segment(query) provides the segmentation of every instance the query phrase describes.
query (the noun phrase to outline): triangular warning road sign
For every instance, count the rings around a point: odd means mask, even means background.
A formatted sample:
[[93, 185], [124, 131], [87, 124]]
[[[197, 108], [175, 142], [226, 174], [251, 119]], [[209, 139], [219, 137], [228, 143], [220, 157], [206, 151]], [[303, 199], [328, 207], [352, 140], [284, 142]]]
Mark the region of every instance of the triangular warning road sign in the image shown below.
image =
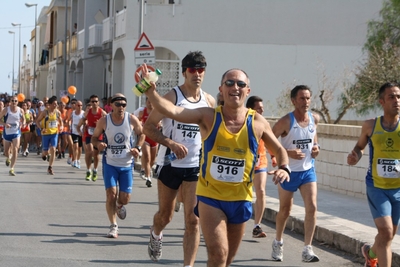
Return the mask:
[[143, 32], [140, 37], [137, 44], [136, 43], [135, 51], [142, 50], [154, 50], [154, 47], [145, 33]]

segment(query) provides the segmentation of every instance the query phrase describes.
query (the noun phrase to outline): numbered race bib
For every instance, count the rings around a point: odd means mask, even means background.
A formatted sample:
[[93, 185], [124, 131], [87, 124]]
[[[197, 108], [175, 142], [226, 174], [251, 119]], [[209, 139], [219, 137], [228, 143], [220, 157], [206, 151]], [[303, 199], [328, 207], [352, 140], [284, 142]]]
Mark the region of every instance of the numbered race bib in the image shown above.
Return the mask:
[[200, 139], [200, 135], [199, 131], [200, 129], [198, 125], [177, 123], [177, 125], [175, 137], [175, 141], [182, 144], [187, 143], [194, 143], [198, 137]]
[[213, 156], [210, 168], [210, 175], [216, 180], [224, 182], [232, 182], [236, 183], [243, 182], [243, 178], [245, 166], [245, 159], [233, 159], [216, 156]]
[[7, 135], [12, 134], [17, 134], [19, 131], [20, 126], [18, 122], [16, 123], [10, 124], [10, 128], [5, 127], [5, 131]]
[[49, 124], [49, 128], [50, 128], [52, 129], [57, 128], [57, 121], [50, 121]]
[[296, 149], [300, 149], [303, 151], [301, 152], [310, 151], [310, 149], [312, 141], [311, 139], [303, 139], [301, 140], [294, 140], [293, 142], [295, 143], [296, 147]]
[[400, 171], [399, 166], [396, 166], [398, 163], [399, 165], [398, 160], [392, 159], [383, 159], [379, 158], [378, 160], [377, 158], [377, 163], [376, 168], [378, 176], [386, 178], [399, 178], [400, 176]]
[[126, 158], [127, 156], [127, 150], [125, 145], [120, 145], [122, 146], [111, 146], [107, 148], [107, 157], [114, 158]]
[[94, 133], [94, 131], [95, 127], [88, 127], [88, 133], [89, 135], [93, 135]]

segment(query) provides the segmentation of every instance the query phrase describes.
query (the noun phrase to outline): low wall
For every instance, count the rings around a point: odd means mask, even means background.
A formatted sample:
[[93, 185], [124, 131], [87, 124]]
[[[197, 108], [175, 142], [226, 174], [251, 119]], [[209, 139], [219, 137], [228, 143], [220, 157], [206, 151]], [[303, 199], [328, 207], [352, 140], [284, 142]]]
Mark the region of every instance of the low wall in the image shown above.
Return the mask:
[[[321, 148], [320, 154], [316, 159], [315, 166], [318, 179], [318, 187], [327, 190], [339, 193], [362, 198], [366, 198], [365, 178], [368, 166], [369, 150], [367, 146], [361, 159], [356, 166], [351, 166], [347, 164], [347, 156], [351, 151], [355, 145], [361, 132], [361, 126], [342, 125], [334, 124], [318, 124], [317, 132], [318, 136], [318, 142]], [[272, 127], [275, 120], [269, 120]]]

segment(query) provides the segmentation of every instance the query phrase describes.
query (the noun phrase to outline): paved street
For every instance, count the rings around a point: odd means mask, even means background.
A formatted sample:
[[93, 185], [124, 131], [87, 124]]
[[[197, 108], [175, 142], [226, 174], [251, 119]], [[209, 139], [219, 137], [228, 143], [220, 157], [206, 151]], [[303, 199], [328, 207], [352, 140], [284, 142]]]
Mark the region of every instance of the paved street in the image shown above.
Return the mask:
[[[12, 177], [8, 175], [9, 168], [4, 165], [5, 157], [0, 155], [0, 211], [2, 215], [0, 221], [0, 266], [152, 266], [182, 266], [182, 250], [183, 216], [182, 212], [176, 213], [172, 222], [164, 232], [163, 258], [158, 264], [150, 261], [147, 254], [149, 231], [153, 215], [157, 209], [157, 200], [156, 179], [152, 188], [148, 188], [135, 172], [132, 202], [127, 207], [127, 219], [119, 222], [120, 231], [118, 239], [106, 239], [109, 224], [105, 210], [105, 193], [101, 176], [97, 182], [85, 182], [85, 169], [77, 170], [66, 164], [66, 159], [56, 160], [54, 168], [55, 176], [46, 175], [47, 164], [38, 156], [32, 154], [27, 158], [19, 157], [15, 170], [18, 176]], [[250, 220], [239, 252], [232, 266], [361, 266], [359, 257], [328, 248], [321, 244], [314, 244], [316, 254], [320, 256], [321, 262], [313, 264], [301, 263], [302, 236], [288, 230], [285, 236], [285, 250], [284, 263], [270, 261], [271, 245], [274, 235], [274, 224], [268, 223], [263, 226], [269, 237], [262, 239], [255, 239], [250, 236], [254, 221]], [[202, 239], [198, 254], [196, 266], [206, 266], [206, 249]]]

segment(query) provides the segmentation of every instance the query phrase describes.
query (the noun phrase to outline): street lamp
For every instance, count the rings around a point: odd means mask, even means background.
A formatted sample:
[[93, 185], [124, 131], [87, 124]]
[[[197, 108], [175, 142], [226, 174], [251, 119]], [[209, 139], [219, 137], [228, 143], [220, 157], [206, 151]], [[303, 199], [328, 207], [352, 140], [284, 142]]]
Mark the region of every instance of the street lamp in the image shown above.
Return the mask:
[[37, 41], [38, 37], [37, 32], [37, 4], [29, 3], [25, 3], [26, 7], [31, 8], [29, 7], [35, 6], [35, 35], [34, 52], [34, 59], [33, 70], [34, 68], [33, 77], [33, 91], [36, 92], [36, 61], [37, 45]]
[[19, 77], [18, 88], [18, 93], [21, 93], [21, 65], [20, 67], [21, 61], [21, 23], [12, 23], [11, 22], [12, 26], [16, 27], [14, 26], [19, 26], [19, 58], [18, 69], [19, 67], [18, 72]]
[[8, 30], [9, 34], [13, 34], [13, 55], [12, 70], [12, 88], [11, 86], [12, 91], [12, 95], [14, 95], [14, 66], [15, 58], [14, 60], [15, 56], [14, 58], [15, 52], [15, 32], [13, 31], [9, 31]]

